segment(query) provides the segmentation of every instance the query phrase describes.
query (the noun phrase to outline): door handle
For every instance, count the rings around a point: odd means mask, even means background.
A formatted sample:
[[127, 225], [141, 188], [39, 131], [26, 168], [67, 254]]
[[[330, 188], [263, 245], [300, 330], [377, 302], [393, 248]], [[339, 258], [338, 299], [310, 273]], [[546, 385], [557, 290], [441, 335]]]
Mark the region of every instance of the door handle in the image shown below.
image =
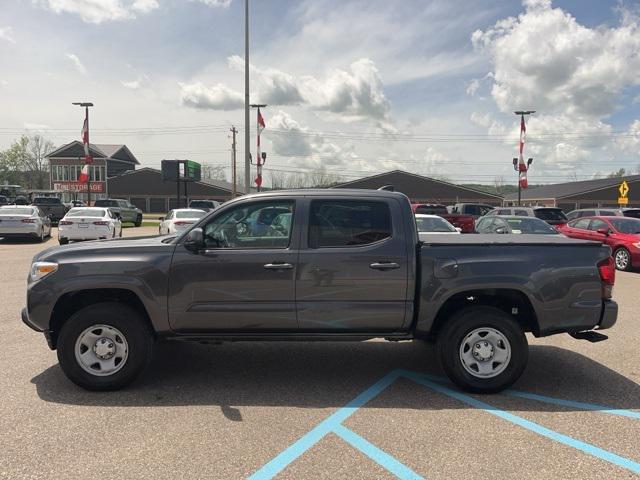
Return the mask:
[[268, 263], [264, 265], [264, 268], [270, 270], [277, 270], [292, 269], [293, 265], [289, 263]]
[[370, 268], [380, 270], [386, 270], [397, 269], [401, 266], [397, 263], [391, 262], [378, 262], [370, 264]]

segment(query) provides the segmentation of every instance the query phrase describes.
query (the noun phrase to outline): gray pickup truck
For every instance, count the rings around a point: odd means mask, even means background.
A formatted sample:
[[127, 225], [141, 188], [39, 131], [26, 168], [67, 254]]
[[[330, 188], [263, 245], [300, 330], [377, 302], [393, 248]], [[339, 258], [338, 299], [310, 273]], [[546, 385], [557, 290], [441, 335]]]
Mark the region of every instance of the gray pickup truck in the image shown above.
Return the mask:
[[135, 227], [141, 227], [143, 217], [142, 210], [131, 204], [129, 201], [121, 199], [99, 199], [95, 201], [93, 206], [98, 207], [108, 208], [115, 214], [120, 217], [121, 221], [124, 222], [134, 223]]
[[592, 342], [607, 338], [596, 330], [610, 328], [616, 321], [617, 305], [611, 298], [615, 272], [608, 246], [556, 236], [504, 235], [434, 235], [432, 240], [420, 242], [409, 200], [398, 192], [354, 190], [301, 190], [263, 193], [241, 197], [221, 206], [181, 235], [88, 242], [45, 250], [34, 257], [28, 282], [27, 305], [21, 316], [26, 325], [44, 334], [51, 349], [56, 349], [62, 370], [74, 382], [87, 389], [102, 390], [122, 388], [141, 373], [150, 360], [156, 338], [203, 341], [276, 340], [434, 340], [443, 370], [461, 388], [476, 392], [496, 392], [518, 380], [528, 360], [527, 331], [538, 337], [565, 332]]
[[32, 205], [39, 207], [45, 215], [49, 217], [53, 223], [57, 223], [65, 216], [69, 209], [58, 197], [35, 197], [32, 202]]

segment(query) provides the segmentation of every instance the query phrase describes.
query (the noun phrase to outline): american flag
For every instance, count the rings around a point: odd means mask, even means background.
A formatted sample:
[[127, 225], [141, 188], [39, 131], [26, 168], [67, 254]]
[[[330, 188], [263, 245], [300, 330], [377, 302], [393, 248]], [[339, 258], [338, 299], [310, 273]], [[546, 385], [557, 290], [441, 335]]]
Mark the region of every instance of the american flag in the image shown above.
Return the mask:
[[524, 119], [524, 115], [522, 115], [521, 118], [520, 136], [519, 149], [519, 162], [518, 166], [519, 176], [519, 181], [521, 188], [528, 188], [527, 173], [527, 167], [524, 160], [523, 154], [526, 135], [526, 127]]

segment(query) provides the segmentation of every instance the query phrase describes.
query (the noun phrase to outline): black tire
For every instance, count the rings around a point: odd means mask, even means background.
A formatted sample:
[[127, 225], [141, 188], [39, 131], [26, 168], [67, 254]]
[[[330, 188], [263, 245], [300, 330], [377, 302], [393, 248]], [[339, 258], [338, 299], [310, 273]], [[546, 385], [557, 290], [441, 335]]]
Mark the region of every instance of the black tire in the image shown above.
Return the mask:
[[140, 227], [142, 224], [142, 215], [139, 215], [136, 217], [136, 221], [134, 223], [135, 227]]
[[59, 238], [58, 240], [60, 245], [65, 245], [69, 243], [69, 240], [65, 238]]
[[39, 243], [43, 243], [45, 241], [44, 228], [45, 227], [43, 227], [40, 232], [40, 234], [37, 238], [37, 240]]
[[613, 254], [614, 264], [616, 269], [623, 271], [628, 271], [631, 269], [632, 265], [630, 252], [624, 247], [618, 247]]
[[[154, 341], [153, 336], [143, 317], [137, 310], [117, 302], [104, 302], [85, 307], [74, 314], [64, 323], [58, 337], [57, 354], [60, 365], [66, 376], [73, 382], [85, 389], [98, 391], [115, 390], [125, 387], [141, 374], [151, 361]], [[82, 332], [95, 325], [105, 325], [120, 330], [128, 345], [128, 355], [124, 364], [120, 369], [108, 376], [99, 376], [88, 372], [77, 362], [75, 350], [77, 341]]]
[[[526, 337], [522, 328], [510, 315], [494, 307], [484, 306], [477, 306], [464, 309], [454, 314], [446, 323], [438, 335], [437, 344], [437, 353], [439, 361], [444, 371], [453, 382], [464, 390], [475, 393], [493, 393], [498, 392], [512, 385], [522, 375], [528, 360], [528, 345]], [[503, 369], [500, 373], [493, 377], [483, 378], [471, 374], [464, 366], [461, 357], [460, 349], [469, 334], [476, 329], [489, 328], [496, 330], [508, 341], [510, 348], [510, 358]]]

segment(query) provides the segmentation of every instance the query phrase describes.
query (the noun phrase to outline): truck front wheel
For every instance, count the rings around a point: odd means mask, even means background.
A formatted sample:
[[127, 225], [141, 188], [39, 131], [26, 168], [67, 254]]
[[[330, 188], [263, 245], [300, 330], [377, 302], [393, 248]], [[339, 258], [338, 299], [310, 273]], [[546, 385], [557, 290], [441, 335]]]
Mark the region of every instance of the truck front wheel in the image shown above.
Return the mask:
[[77, 385], [89, 390], [117, 390], [131, 383], [145, 368], [151, 360], [153, 345], [153, 337], [143, 318], [137, 310], [117, 302], [104, 302], [85, 307], [74, 314], [63, 324], [58, 337], [57, 352], [59, 363], [66, 376]]
[[520, 377], [526, 366], [528, 358], [528, 343], [523, 330], [517, 322], [504, 312], [494, 307], [476, 306], [459, 311], [448, 320], [438, 335], [437, 344], [438, 357], [444, 371], [453, 382], [464, 390], [477, 393], [492, 393], [500, 391], [510, 386]]

